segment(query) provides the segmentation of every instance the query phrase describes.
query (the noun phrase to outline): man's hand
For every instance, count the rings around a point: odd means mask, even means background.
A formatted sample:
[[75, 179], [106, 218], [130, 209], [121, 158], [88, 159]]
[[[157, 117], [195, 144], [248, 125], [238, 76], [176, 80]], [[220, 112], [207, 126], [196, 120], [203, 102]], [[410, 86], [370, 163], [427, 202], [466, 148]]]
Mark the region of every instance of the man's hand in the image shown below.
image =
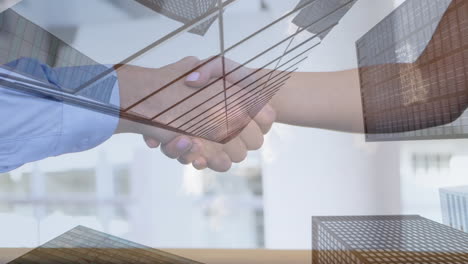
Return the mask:
[[[178, 137], [167, 144], [163, 144], [161, 148], [163, 152], [169, 157], [173, 158], [177, 158], [180, 163], [185, 164], [192, 164], [194, 168], [200, 170], [208, 168], [218, 171], [226, 171], [231, 167], [232, 163], [241, 163], [246, 157], [248, 151], [257, 150], [263, 145], [263, 135], [269, 132], [276, 115], [273, 109], [267, 104], [256, 116], [252, 122], [242, 131], [240, 135], [226, 144], [222, 145], [205, 139], [182, 136]], [[150, 148], [157, 148], [160, 144], [160, 142], [150, 137], [145, 137], [145, 141]], [[191, 147], [189, 151], [183, 147], [188, 145]]]
[[[117, 133], [138, 133], [144, 135], [145, 141], [150, 148], [157, 148], [162, 142], [162, 152], [171, 158], [176, 158], [183, 164], [191, 164], [198, 169], [210, 168], [217, 171], [227, 171], [231, 166], [232, 162], [240, 162], [244, 160], [249, 150], [255, 150], [261, 147], [263, 143], [263, 135], [268, 132], [275, 118], [275, 113], [271, 107], [267, 106], [260, 111], [239, 135], [224, 145], [203, 139], [181, 135], [166, 130], [135, 123], [121, 119]], [[118, 72], [121, 89], [121, 107], [125, 109], [131, 107], [131, 111], [149, 118], [162, 112], [169, 106], [193, 93], [196, 89], [206, 85], [221, 75], [219, 59], [209, 63], [193, 72], [187, 78], [174, 83], [158, 96], [149, 97], [137, 105], [140, 100], [160, 89], [178, 77], [194, 68], [202, 62], [191, 56], [178, 62], [159, 69], [151, 69], [132, 66], [125, 66]], [[190, 110], [189, 106], [183, 105], [162, 117], [161, 124]], [[223, 88], [220, 81], [209, 87], [207, 96]], [[228, 81], [233, 82], [236, 80], [232, 77]], [[213, 110], [208, 108], [203, 110], [208, 112]], [[234, 77], [239, 78], [241, 73]]]

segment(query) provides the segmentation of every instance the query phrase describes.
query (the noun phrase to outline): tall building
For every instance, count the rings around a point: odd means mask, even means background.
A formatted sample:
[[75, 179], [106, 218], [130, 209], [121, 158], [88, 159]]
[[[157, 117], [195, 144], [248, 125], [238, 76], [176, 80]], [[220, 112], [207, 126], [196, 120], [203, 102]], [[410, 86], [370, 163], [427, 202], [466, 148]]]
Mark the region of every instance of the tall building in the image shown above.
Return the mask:
[[116, 263], [164, 263], [197, 264], [198, 262], [187, 259], [158, 250], [147, 247], [81, 226], [75, 228], [20, 257], [10, 262], [12, 264], [19, 263], [97, 263], [95, 264], [105, 263], [109, 264]]
[[468, 233], [468, 186], [459, 186], [461, 187], [441, 188], [440, 191], [440, 197], [442, 212], [443, 223], [449, 226], [460, 230]]
[[[186, 25], [191, 23], [191, 21], [195, 20], [203, 16], [211, 10], [216, 8], [217, 0], [198, 0], [194, 1], [174, 0], [170, 1], [160, 0], [135, 0], [145, 6], [163, 15], [173, 19], [182, 23]], [[213, 15], [212, 17], [201, 23], [190, 30], [189, 32], [203, 36], [208, 30], [218, 17]]]
[[397, 264], [422, 263], [428, 264], [453, 263], [468, 263], [468, 234], [416, 215], [396, 215], [392, 216], [344, 216], [312, 217], [312, 230], [313, 234], [312, 241], [312, 264], [339, 263], [362, 264], [387, 263]]
[[[42, 70], [40, 63], [33, 63], [36, 61], [56, 68], [56, 80], [52, 81], [64, 91], [69, 92], [74, 91], [83, 84], [91, 80], [96, 76], [106, 71], [108, 67], [102, 65], [70, 45], [15, 11], [10, 8], [0, 13], [0, 65], [5, 66], [21, 74], [33, 77], [37, 81], [46, 81], [43, 77], [39, 77]], [[107, 77], [87, 88], [82, 90], [78, 94], [85, 97], [105, 103], [109, 102], [112, 90], [116, 81], [116, 77]]]
[[468, 57], [468, 2], [452, 0], [407, 0], [399, 7], [360, 39], [357, 43], [361, 88], [366, 139], [372, 141], [429, 139], [463, 138], [468, 135], [468, 119], [464, 113], [468, 105], [468, 68], [466, 64]]

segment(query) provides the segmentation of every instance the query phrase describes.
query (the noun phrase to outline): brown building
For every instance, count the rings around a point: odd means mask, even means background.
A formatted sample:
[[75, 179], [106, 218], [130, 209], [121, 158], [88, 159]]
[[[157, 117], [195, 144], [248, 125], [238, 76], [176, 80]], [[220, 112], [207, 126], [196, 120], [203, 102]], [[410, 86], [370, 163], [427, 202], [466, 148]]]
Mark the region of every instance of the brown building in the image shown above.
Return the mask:
[[407, 0], [399, 7], [360, 39], [357, 44], [365, 129], [368, 141], [455, 138], [466, 137], [468, 133], [468, 119], [462, 115], [468, 105], [468, 69], [467, 65], [468, 55], [468, 1], [454, 0]]
[[456, 264], [468, 263], [468, 234], [416, 215], [410, 215], [404, 216], [397, 215], [393, 216], [346, 216], [312, 217], [312, 264], [378, 264], [383, 263], [390, 264], [438, 264], [447, 263]]
[[173, 264], [177, 263], [182, 264], [197, 264], [198, 262], [187, 259], [168, 253], [141, 245], [116, 237], [81, 226], [79, 226], [56, 238], [20, 257], [10, 262], [12, 264], [40, 264], [63, 263], [92, 263], [96, 264], [131, 263], [150, 263]]

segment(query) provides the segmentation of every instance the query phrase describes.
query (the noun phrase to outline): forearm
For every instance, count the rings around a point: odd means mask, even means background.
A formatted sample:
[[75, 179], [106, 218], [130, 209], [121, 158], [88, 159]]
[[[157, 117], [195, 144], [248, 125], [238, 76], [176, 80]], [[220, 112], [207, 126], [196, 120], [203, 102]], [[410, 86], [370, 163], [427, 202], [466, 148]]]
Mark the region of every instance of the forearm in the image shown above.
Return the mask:
[[363, 128], [362, 107], [360, 94], [358, 70], [348, 70], [346, 71], [315, 73], [303, 72], [293, 73], [291, 77], [272, 100], [272, 105], [277, 113], [277, 121], [286, 124], [357, 133], [363, 133]]

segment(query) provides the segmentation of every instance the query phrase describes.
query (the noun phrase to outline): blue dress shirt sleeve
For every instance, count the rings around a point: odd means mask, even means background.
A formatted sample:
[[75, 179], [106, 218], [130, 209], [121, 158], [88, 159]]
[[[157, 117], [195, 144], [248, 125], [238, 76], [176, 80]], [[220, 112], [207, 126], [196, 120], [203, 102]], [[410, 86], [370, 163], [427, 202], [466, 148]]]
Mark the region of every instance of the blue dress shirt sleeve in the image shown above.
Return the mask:
[[[4, 123], [0, 127], [0, 172], [6, 172], [19, 167], [23, 164], [62, 154], [83, 151], [96, 147], [111, 137], [118, 124], [118, 117], [104, 114], [91, 110], [67, 104], [60, 101], [24, 93], [5, 88], [0, 86], [0, 119]], [[32, 77], [36, 80], [42, 80], [59, 87], [72, 79], [77, 82], [81, 81], [69, 74], [73, 67], [57, 69], [51, 68], [35, 60], [25, 58], [9, 63], [8, 67], [15, 70], [10, 72], [0, 67], [0, 72], [18, 76], [25, 78]], [[82, 96], [102, 101], [119, 106], [119, 88], [116, 75], [104, 78], [102, 85], [98, 84], [83, 91]], [[100, 65], [79, 67], [88, 67], [88, 72], [92, 72], [91, 67], [104, 67]]]

